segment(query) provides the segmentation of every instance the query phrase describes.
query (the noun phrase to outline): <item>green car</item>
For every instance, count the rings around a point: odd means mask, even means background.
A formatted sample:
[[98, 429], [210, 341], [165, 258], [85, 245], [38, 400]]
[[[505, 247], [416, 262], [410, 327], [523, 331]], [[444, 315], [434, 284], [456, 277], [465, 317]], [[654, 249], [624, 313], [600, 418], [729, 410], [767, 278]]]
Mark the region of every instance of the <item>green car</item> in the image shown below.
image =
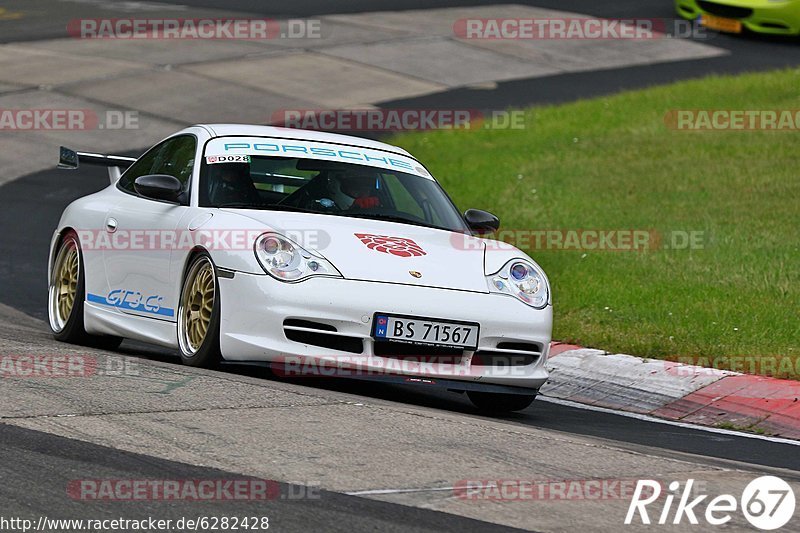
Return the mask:
[[740, 33], [745, 29], [758, 33], [782, 35], [800, 35], [800, 0], [676, 0], [676, 10], [681, 17], [692, 20], [698, 20], [701, 25], [710, 29], [730, 33]]

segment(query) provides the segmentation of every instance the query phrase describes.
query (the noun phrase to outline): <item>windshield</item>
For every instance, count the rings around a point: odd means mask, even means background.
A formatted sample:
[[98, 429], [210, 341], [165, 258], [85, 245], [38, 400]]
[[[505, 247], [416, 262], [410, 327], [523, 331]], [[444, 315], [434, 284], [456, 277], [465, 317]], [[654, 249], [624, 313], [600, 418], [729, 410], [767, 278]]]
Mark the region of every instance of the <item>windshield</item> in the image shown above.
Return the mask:
[[200, 184], [200, 205], [206, 207], [225, 207], [251, 209], [301, 211], [332, 215], [399, 222], [463, 232], [467, 229], [458, 211], [436, 181], [395, 170], [335, 161], [302, 158], [259, 156], [245, 156], [210, 158], [203, 162]]

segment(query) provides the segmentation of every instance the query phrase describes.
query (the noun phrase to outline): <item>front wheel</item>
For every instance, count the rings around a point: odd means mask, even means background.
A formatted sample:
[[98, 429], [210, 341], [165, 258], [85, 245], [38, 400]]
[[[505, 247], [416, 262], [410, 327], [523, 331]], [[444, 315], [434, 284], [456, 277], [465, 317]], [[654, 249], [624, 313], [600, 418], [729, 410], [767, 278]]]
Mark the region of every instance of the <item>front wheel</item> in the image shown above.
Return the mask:
[[49, 322], [54, 338], [59, 341], [110, 350], [117, 348], [122, 341], [121, 337], [90, 335], [85, 331], [84, 318], [85, 275], [79, 242], [76, 233], [70, 230], [64, 235], [52, 266], [48, 290], [48, 314]]
[[536, 393], [530, 394], [518, 394], [490, 393], [475, 391], [466, 391], [471, 402], [480, 410], [495, 413], [504, 413], [518, 411], [522, 410], [530, 406], [536, 397]]
[[190, 366], [209, 368], [217, 366], [221, 359], [219, 340], [220, 307], [218, 285], [214, 266], [209, 256], [204, 253], [195, 257], [190, 264], [183, 283], [178, 313], [178, 342], [182, 362]]

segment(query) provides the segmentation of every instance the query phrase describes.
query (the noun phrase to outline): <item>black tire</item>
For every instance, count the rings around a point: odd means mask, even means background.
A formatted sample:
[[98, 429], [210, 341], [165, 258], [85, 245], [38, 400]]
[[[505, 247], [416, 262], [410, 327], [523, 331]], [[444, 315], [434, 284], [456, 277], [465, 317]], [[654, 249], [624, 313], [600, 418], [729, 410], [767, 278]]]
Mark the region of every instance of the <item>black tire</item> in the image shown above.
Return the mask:
[[[114, 351], [120, 345], [123, 339], [117, 336], [93, 335], [87, 333], [84, 324], [85, 274], [83, 266], [83, 258], [77, 235], [74, 231], [69, 231], [63, 236], [55, 257], [49, 285], [48, 302], [48, 310], [49, 324], [55, 340], [68, 343]], [[73, 247], [78, 258], [78, 278], [73, 305], [65, 321], [58, 315], [53, 302], [55, 278], [58, 274], [59, 260], [67, 247]]]
[[[220, 308], [219, 285], [215, 267], [208, 253], [202, 252], [193, 257], [186, 270], [182, 284], [178, 311], [177, 324], [178, 346], [182, 363], [189, 366], [207, 368], [217, 368], [222, 359], [220, 347]], [[215, 292], [210, 321], [204, 338], [198, 349], [192, 353], [191, 347], [183, 337], [184, 333], [183, 322], [187, 308], [185, 304], [185, 294], [188, 289], [187, 285], [193, 281], [191, 277], [200, 263], [206, 262], [210, 265], [213, 273], [214, 288]]]
[[520, 411], [530, 406], [536, 397], [536, 393], [530, 394], [518, 394], [490, 393], [475, 391], [466, 391], [470, 400], [479, 410], [494, 413], [504, 413]]

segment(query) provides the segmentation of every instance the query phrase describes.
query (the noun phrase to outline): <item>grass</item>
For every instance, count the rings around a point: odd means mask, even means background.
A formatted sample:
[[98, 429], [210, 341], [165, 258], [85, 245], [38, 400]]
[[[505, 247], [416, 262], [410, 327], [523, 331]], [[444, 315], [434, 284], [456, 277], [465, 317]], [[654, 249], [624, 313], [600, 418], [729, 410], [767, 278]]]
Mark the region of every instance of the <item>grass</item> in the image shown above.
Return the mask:
[[721, 422], [714, 425], [717, 429], [723, 429], [733, 431], [747, 432], [759, 435], [768, 435], [768, 432], [761, 428], [755, 427], [755, 424], [745, 426], [736, 424], [729, 422]]
[[395, 135], [391, 140], [427, 163], [460, 208], [475, 207], [496, 212], [505, 229], [635, 229], [703, 232], [704, 245], [699, 249], [657, 249], [641, 252], [526, 250], [548, 272], [554, 292], [555, 339], [616, 352], [666, 359], [723, 356], [789, 357], [797, 361], [800, 346], [800, 132], [676, 131], [665, 126], [665, 114], [672, 109], [800, 109], [800, 69], [768, 73], [708, 78], [556, 106], [532, 108], [525, 112], [526, 129], [445, 130]]

